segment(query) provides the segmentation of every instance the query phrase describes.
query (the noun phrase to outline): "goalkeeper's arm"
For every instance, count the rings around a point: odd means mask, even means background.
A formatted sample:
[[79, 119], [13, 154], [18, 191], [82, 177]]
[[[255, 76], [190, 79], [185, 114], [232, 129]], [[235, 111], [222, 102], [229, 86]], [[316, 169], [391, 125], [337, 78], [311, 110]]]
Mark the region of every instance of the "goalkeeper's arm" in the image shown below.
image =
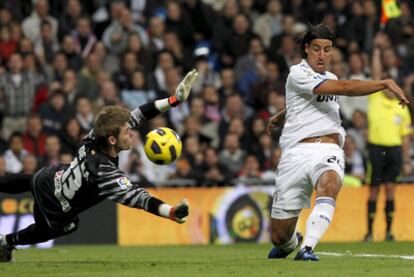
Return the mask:
[[198, 76], [198, 72], [194, 69], [192, 71], [188, 72], [181, 82], [178, 85], [174, 95], [167, 98], [156, 100], [153, 102], [148, 103], [143, 105], [139, 108], [142, 113], [147, 120], [151, 119], [160, 114], [168, 110], [172, 107], [175, 107], [181, 103], [187, 100], [190, 94], [192, 86]]
[[181, 224], [185, 222], [186, 221], [189, 214], [189, 204], [187, 199], [184, 199], [174, 206], [171, 206], [158, 199], [155, 197], [151, 197], [151, 199], [149, 199], [149, 205], [147, 211], [156, 215], [158, 215], [165, 218], [168, 218]]

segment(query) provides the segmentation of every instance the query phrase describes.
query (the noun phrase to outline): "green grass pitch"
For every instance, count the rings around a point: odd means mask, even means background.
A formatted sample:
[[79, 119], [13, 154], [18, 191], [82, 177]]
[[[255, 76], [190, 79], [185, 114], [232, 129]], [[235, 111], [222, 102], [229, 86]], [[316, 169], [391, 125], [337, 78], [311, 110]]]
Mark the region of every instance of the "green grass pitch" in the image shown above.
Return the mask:
[[395, 277], [414, 276], [414, 242], [380, 243], [321, 243], [316, 250], [320, 258], [320, 262], [301, 262], [293, 261], [293, 253], [287, 259], [279, 260], [270, 260], [266, 259], [270, 244], [240, 244], [228, 246], [186, 246], [124, 247], [100, 245], [96, 246], [58, 246], [51, 249], [21, 249], [14, 252], [15, 263], [0, 264], [0, 276], [10, 276], [14, 277], [25, 276], [336, 276], [391, 276]]

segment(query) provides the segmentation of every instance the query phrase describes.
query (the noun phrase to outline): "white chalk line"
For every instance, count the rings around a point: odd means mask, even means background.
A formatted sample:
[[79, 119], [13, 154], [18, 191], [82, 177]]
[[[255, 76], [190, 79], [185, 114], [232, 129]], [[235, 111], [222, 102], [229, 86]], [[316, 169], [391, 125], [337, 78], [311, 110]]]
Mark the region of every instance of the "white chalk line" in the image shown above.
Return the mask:
[[315, 254], [319, 255], [332, 256], [344, 256], [359, 257], [378, 258], [391, 258], [409, 260], [414, 260], [414, 255], [393, 255], [379, 254], [359, 253], [354, 253], [356, 254], [349, 252], [344, 253], [334, 252], [316, 252]]

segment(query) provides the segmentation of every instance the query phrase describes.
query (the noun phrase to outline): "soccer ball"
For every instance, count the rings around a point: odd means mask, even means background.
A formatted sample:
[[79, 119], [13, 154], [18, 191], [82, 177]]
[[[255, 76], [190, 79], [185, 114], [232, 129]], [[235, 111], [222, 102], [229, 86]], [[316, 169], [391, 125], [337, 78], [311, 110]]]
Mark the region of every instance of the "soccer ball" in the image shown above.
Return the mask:
[[155, 129], [151, 131], [145, 136], [144, 145], [144, 150], [149, 160], [157, 164], [168, 164], [173, 162], [181, 155], [182, 149], [182, 143], [180, 138], [178, 134], [173, 130], [169, 128], [165, 127], [161, 127]]

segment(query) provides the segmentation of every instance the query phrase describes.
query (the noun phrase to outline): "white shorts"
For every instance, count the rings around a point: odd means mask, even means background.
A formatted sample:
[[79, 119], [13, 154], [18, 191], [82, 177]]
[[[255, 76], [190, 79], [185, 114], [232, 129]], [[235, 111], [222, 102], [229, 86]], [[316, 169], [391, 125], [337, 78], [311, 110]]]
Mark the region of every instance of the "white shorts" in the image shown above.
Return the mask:
[[298, 143], [293, 147], [285, 151], [282, 156], [276, 172], [275, 191], [273, 195], [272, 214], [272, 218], [281, 219], [289, 218], [287, 211], [292, 211], [290, 217], [294, 217], [301, 209], [310, 207], [310, 199], [315, 186], [320, 176], [325, 172], [329, 170], [334, 170], [342, 180], [344, 177], [344, 152], [338, 145], [327, 143]]

